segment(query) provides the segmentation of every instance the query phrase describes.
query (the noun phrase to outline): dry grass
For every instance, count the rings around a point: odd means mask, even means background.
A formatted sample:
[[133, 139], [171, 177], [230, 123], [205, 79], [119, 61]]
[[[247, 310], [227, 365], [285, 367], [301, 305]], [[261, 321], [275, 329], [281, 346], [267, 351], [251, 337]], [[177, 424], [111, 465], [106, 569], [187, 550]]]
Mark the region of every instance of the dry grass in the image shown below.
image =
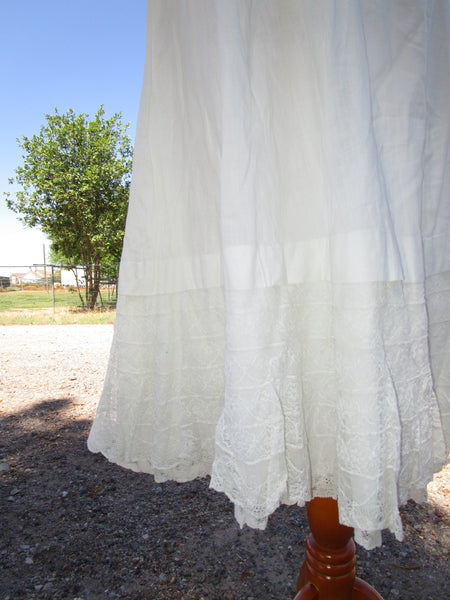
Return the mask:
[[111, 308], [104, 308], [93, 311], [89, 311], [76, 307], [57, 307], [53, 310], [52, 308], [26, 309], [16, 309], [0, 311], [0, 325], [25, 325], [60, 324], [114, 324], [115, 310]]

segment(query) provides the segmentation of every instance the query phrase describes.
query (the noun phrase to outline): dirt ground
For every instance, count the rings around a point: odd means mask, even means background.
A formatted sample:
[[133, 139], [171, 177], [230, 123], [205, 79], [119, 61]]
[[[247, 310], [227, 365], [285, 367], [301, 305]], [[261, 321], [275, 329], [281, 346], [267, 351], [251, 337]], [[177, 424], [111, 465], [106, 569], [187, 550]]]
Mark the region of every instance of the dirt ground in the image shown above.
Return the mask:
[[[151, 476], [125, 470], [88, 451], [85, 443], [102, 386], [112, 334], [111, 325], [0, 326], [0, 600], [33, 599], [99, 600], [117, 598], [132, 600], [288, 600], [295, 596], [295, 583], [304, 555], [308, 527], [305, 509], [284, 506], [273, 514], [265, 531], [240, 530], [234, 519], [232, 506], [225, 496], [209, 489], [207, 478], [184, 484], [156, 484]], [[402, 510], [406, 541], [400, 543], [387, 533], [382, 546], [370, 552], [358, 548], [357, 574], [375, 587], [385, 600], [445, 600], [450, 598], [450, 471], [448, 467], [435, 476], [426, 504], [408, 503]]]

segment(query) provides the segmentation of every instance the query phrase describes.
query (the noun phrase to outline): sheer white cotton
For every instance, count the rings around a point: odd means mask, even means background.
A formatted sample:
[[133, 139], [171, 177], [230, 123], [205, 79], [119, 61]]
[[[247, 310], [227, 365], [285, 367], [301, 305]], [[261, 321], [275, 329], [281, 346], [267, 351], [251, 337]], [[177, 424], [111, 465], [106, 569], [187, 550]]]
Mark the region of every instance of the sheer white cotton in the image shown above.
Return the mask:
[[444, 432], [450, 431], [450, 18], [447, 0], [386, 0], [371, 2], [203, 0], [188, 2], [149, 0], [147, 58], [135, 148], [133, 179], [120, 277], [120, 296], [107, 379], [89, 439], [89, 448], [126, 467], [153, 473], [158, 480], [185, 480], [211, 473], [211, 485], [231, 497], [239, 522], [262, 528], [279, 503], [302, 504], [317, 495], [338, 497], [341, 522], [355, 527], [357, 540], [369, 548], [380, 543], [380, 531], [387, 527], [402, 537], [398, 506], [410, 497], [421, 498], [434, 471], [445, 461]]

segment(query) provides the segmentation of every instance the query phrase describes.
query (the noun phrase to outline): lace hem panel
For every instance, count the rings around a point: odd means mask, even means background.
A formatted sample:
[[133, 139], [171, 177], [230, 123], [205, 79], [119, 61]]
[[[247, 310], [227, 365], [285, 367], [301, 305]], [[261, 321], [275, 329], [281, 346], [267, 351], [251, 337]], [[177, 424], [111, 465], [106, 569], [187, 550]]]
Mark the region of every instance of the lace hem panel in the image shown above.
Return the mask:
[[[268, 516], [282, 503], [302, 505], [316, 495], [338, 497], [341, 521], [362, 532], [357, 537], [366, 546], [376, 543], [378, 532], [387, 527], [401, 537], [398, 506], [426, 485], [445, 458], [440, 414], [449, 414], [445, 396], [439, 408], [433, 388], [428, 347], [428, 321], [423, 285], [395, 283], [337, 285], [322, 283], [229, 293], [225, 298], [221, 289], [197, 291], [158, 297], [122, 297], [119, 303], [115, 332], [106, 383], [89, 438], [89, 448], [128, 468], [153, 473], [158, 480], [172, 479], [183, 481], [212, 472], [211, 487], [224, 492], [235, 503], [238, 522], [264, 528]], [[436, 322], [432, 346], [435, 363], [447, 350], [447, 338], [440, 339]], [[438, 298], [432, 315], [440, 316]]]

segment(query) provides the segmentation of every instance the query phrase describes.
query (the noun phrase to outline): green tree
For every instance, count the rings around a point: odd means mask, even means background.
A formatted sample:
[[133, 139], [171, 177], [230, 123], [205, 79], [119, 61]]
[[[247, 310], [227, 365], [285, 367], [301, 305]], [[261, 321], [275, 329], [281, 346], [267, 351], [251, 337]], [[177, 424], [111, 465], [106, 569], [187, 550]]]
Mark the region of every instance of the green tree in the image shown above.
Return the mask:
[[86, 113], [77, 115], [72, 109], [61, 115], [56, 108], [54, 114], [45, 115], [46, 123], [41, 127], [39, 135], [23, 136], [17, 140], [23, 151], [23, 164], [15, 169], [15, 176], [9, 182], [18, 184], [20, 192], [6, 193], [6, 201], [9, 208], [20, 215], [20, 220], [28, 226], [40, 228], [51, 240], [53, 254], [71, 265], [84, 266], [86, 277], [85, 303], [91, 309], [95, 307], [100, 287], [100, 262], [118, 262], [121, 254], [131, 176], [132, 158], [132, 144], [127, 132], [128, 124], [121, 123], [121, 112], [107, 119], [102, 105], [91, 121]]

